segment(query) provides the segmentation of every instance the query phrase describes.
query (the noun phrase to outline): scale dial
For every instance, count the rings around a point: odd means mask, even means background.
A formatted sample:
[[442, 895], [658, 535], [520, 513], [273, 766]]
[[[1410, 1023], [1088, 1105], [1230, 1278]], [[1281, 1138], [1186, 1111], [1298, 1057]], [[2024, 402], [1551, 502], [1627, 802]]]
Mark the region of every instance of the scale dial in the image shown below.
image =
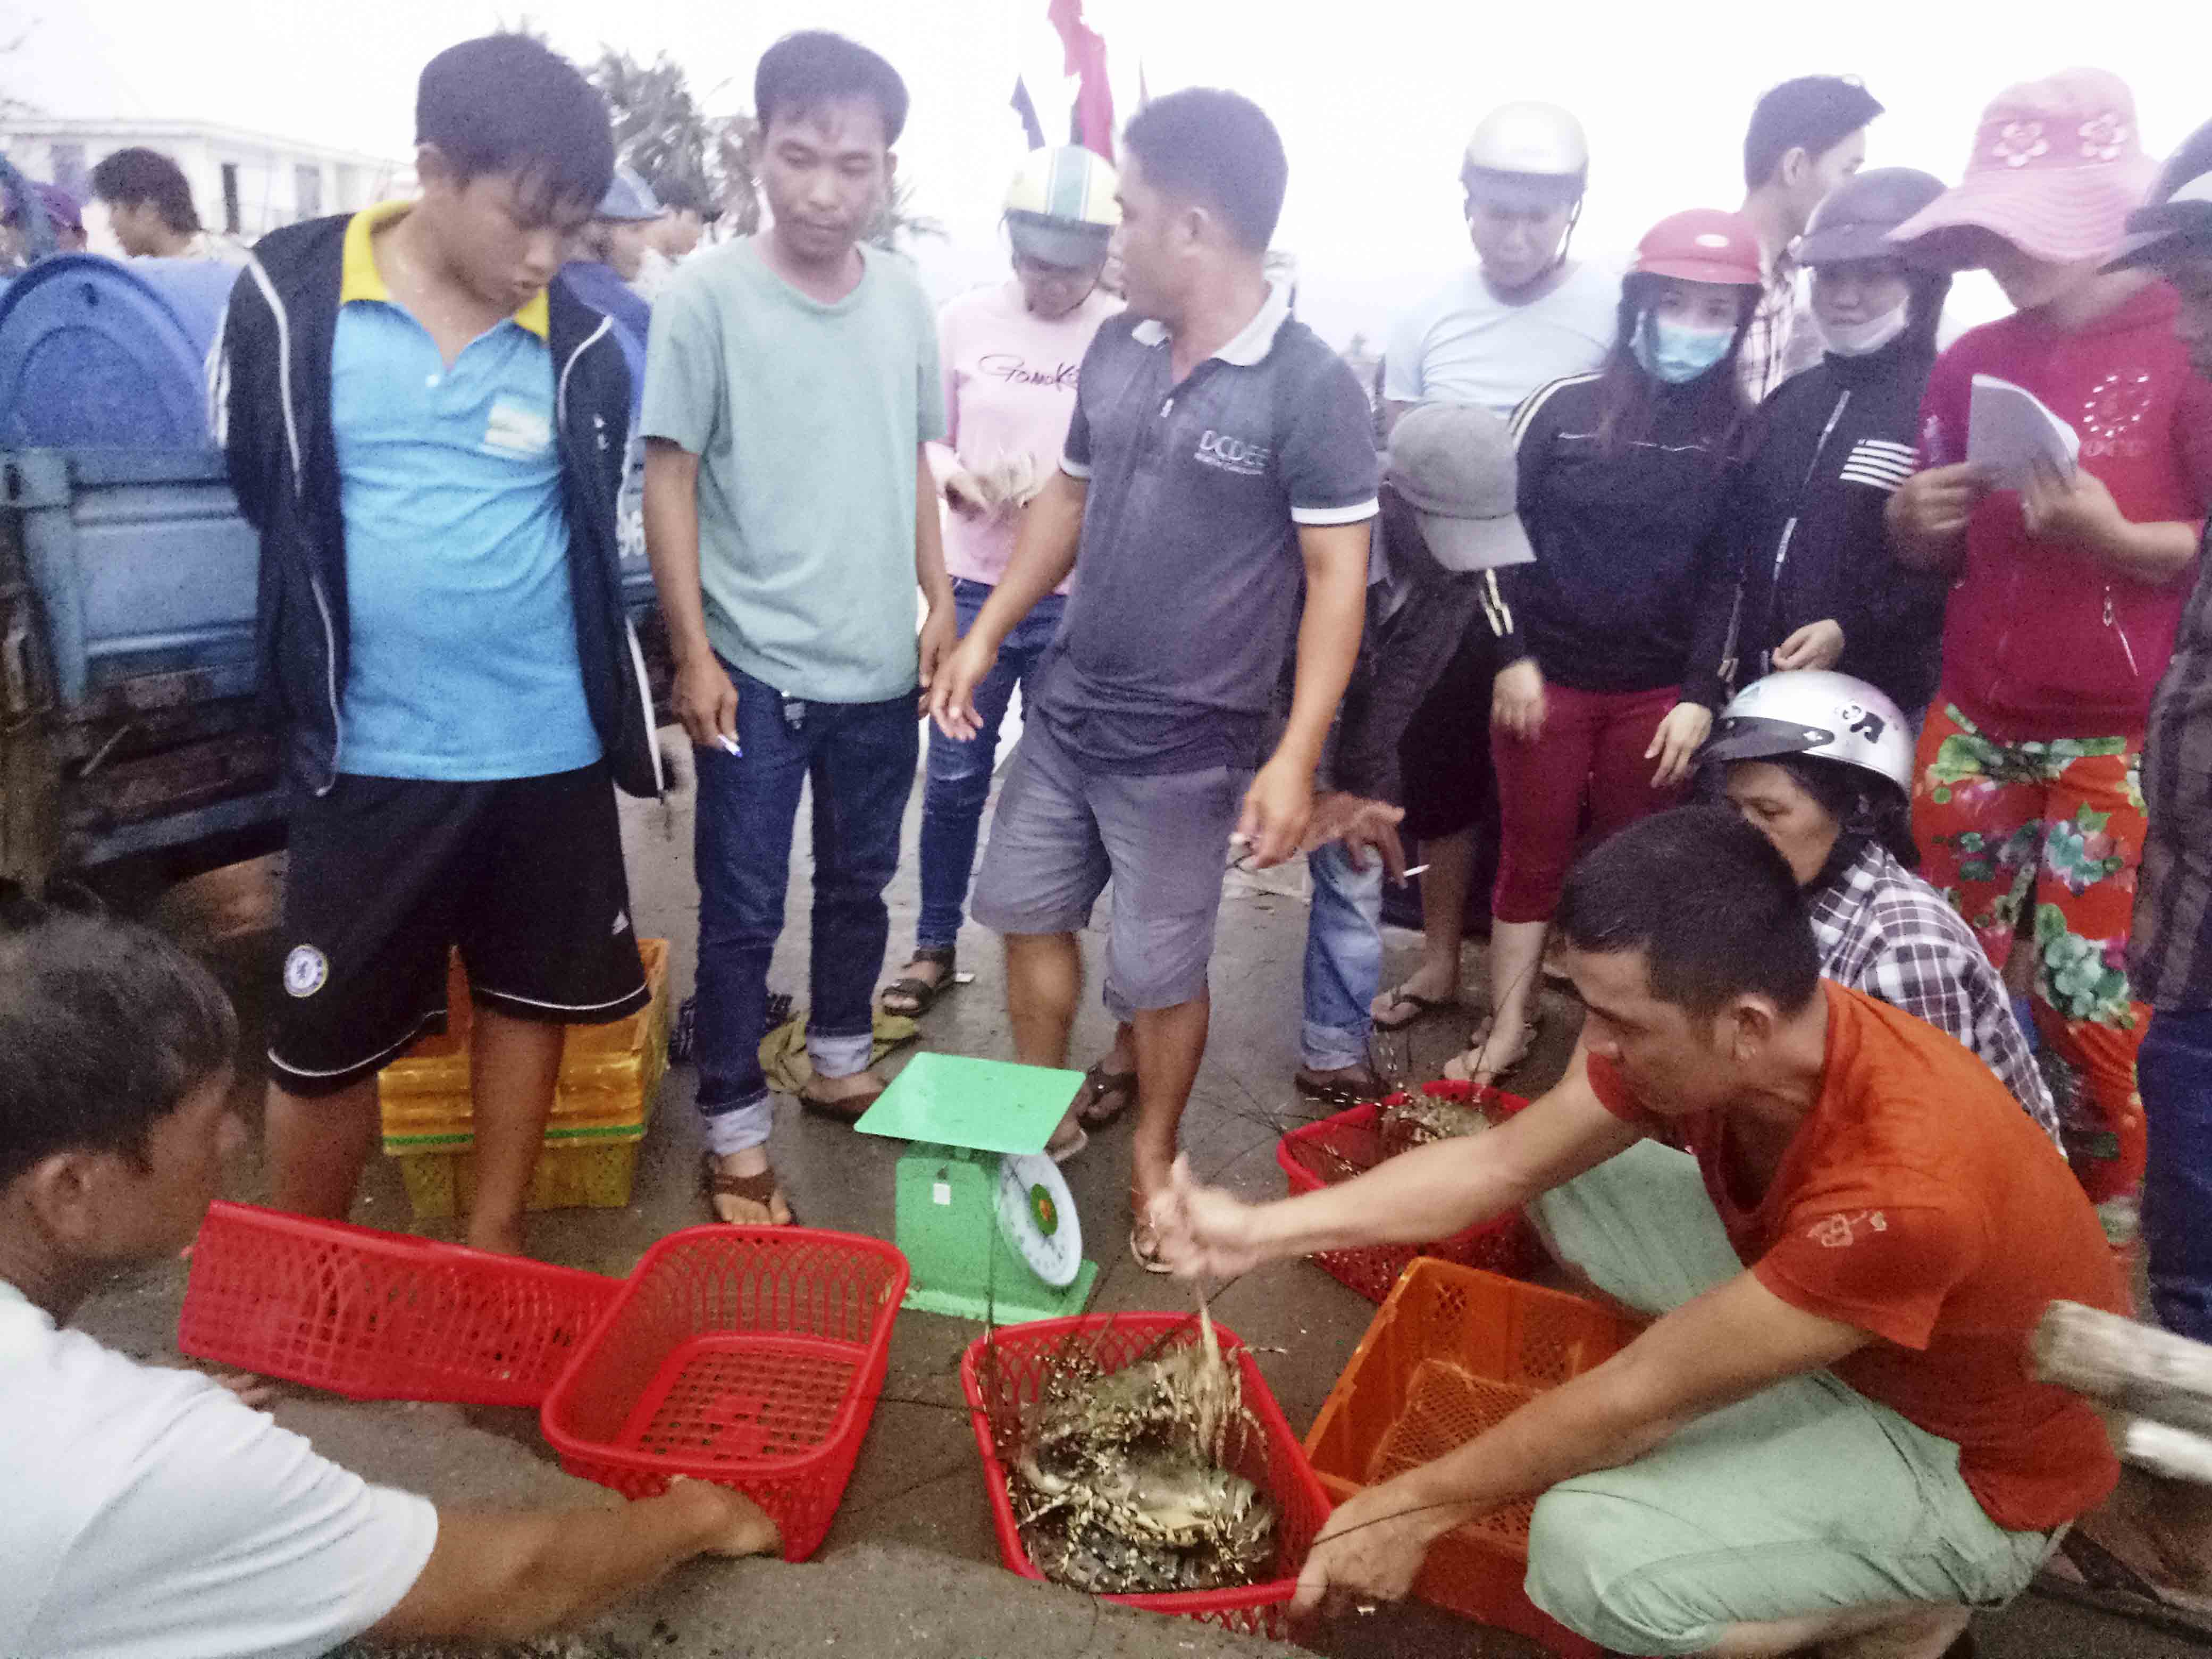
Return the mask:
[[1002, 1154], [995, 1201], [998, 1224], [1004, 1239], [1048, 1287], [1062, 1289], [1073, 1283], [1082, 1267], [1082, 1241], [1074, 1200], [1059, 1169], [1043, 1154]]

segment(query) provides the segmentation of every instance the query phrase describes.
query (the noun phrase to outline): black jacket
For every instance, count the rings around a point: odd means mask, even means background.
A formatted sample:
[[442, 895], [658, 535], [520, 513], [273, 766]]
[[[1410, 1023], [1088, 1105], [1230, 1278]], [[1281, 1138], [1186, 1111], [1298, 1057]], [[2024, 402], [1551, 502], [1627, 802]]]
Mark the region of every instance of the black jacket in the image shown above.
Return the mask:
[[1520, 517], [1535, 550], [1536, 562], [1489, 572], [1482, 615], [1498, 641], [1500, 665], [1533, 656], [1547, 681], [1593, 693], [1640, 691], [1680, 684], [1684, 699], [1717, 708], [1724, 696], [1723, 664], [1735, 592], [1721, 528], [1731, 483], [1729, 464], [1713, 452], [1724, 435], [1698, 433], [1692, 418], [1699, 397], [1671, 389], [1662, 392], [1650, 434], [1614, 457], [1603, 454], [1597, 441], [1601, 378], [1594, 374], [1556, 380], [1531, 395], [1514, 416]]
[[1948, 581], [1899, 569], [1892, 562], [1883, 517], [1888, 498], [1913, 470], [1919, 408], [1935, 355], [1909, 332], [1881, 350], [1859, 359], [1831, 355], [1778, 387], [1763, 407], [1759, 446], [1739, 477], [1729, 517], [1729, 559], [1741, 583], [1736, 658], [1739, 686], [1770, 672], [1769, 654], [1799, 627], [1832, 618], [1843, 628], [1845, 650], [1836, 668], [1874, 684], [1909, 712], [1927, 703], [1936, 689]]
[[[319, 795], [330, 790], [343, 764], [339, 702], [347, 678], [349, 637], [343, 526], [331, 401], [331, 368], [347, 215], [278, 229], [258, 243], [234, 288], [212, 358], [211, 414], [241, 511], [261, 535], [256, 646], [264, 699], [284, 728], [286, 772], [294, 784]], [[550, 352], [574, 615], [587, 705], [617, 786], [634, 795], [658, 795], [661, 776], [643, 659], [621, 600], [615, 516], [629, 429], [629, 376], [607, 319], [556, 282], [549, 290]]]

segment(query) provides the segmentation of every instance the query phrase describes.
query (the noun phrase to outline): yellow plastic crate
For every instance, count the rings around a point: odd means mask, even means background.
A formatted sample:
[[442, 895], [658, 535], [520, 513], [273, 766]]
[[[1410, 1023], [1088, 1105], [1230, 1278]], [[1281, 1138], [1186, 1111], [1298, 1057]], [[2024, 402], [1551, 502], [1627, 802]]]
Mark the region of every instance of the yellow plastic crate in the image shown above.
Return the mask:
[[[639, 943], [651, 996], [645, 1008], [611, 1024], [568, 1027], [552, 1113], [526, 1203], [531, 1211], [568, 1207], [621, 1207], [629, 1202], [638, 1152], [665, 1067], [671, 1011], [666, 983], [667, 941], [645, 939]], [[453, 1217], [471, 1202], [476, 1178], [468, 1051], [471, 1016], [465, 976], [456, 956], [449, 969], [447, 1032], [422, 1041], [380, 1077], [384, 1151], [399, 1159], [411, 1206], [417, 1218]]]

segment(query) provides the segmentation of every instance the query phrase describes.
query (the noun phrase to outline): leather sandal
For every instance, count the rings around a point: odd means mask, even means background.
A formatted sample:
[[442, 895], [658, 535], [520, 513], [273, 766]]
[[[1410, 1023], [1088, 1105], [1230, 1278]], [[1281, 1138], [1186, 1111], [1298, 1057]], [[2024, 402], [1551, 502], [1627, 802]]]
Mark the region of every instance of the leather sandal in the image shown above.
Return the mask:
[[[909, 964], [925, 963], [941, 966], [944, 973], [933, 981], [910, 975], [901, 977], [879, 993], [878, 1006], [886, 1014], [919, 1019], [955, 984], [956, 951], [952, 947], [917, 947], [911, 955]], [[905, 1006], [892, 1006], [890, 999], [902, 998]]]
[[[779, 1178], [772, 1169], [753, 1176], [734, 1176], [723, 1172], [714, 1154], [708, 1152], [702, 1155], [702, 1177], [711, 1217], [724, 1224], [765, 1225], [775, 1226], [796, 1224], [797, 1216], [781, 1188]], [[764, 1212], [764, 1220], [748, 1223], [726, 1222], [713, 1201], [718, 1197], [732, 1199], [758, 1206]], [[787, 1219], [779, 1222], [774, 1218], [775, 1206], [781, 1200]]]
[[872, 1090], [852, 1097], [819, 1097], [806, 1091], [800, 1091], [796, 1097], [804, 1110], [810, 1115], [850, 1126], [856, 1123], [885, 1092], [885, 1086], [880, 1085]]
[[[1137, 1100], [1139, 1078], [1135, 1071], [1117, 1072], [1107, 1070], [1107, 1062], [1102, 1060], [1087, 1069], [1073, 1105], [1079, 1122], [1087, 1130], [1100, 1130], [1118, 1121]], [[1109, 1100], [1117, 1103], [1101, 1105]]]

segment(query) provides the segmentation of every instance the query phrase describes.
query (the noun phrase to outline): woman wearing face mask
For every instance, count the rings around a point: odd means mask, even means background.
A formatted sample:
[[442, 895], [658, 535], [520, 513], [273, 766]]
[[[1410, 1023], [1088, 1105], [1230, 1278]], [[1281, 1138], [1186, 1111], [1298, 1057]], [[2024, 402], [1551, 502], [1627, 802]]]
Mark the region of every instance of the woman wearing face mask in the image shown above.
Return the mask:
[[1782, 853], [1804, 890], [1826, 977], [1889, 1003], [1949, 1034], [1980, 1056], [2055, 1142], [2058, 1127], [2053, 1102], [1996, 974], [1970, 930], [1936, 890], [1912, 872], [1919, 857], [1910, 830], [1913, 739], [1901, 710], [1875, 685], [1843, 674], [1815, 670], [1775, 674], [1749, 685], [1726, 707], [1698, 758], [1701, 785], [1723, 795]]
[[1832, 192], [1815, 211], [1795, 257], [1813, 271], [1811, 310], [1826, 349], [1822, 361], [1785, 382], [1762, 407], [1759, 446], [1746, 466], [1729, 510], [1731, 547], [1741, 579], [1736, 654], [1745, 681], [1781, 670], [1837, 669], [1876, 685], [1902, 708], [1914, 732], [1935, 687], [1946, 586], [1939, 577], [1895, 569], [1887, 551], [1882, 516], [1891, 494], [1911, 474], [1920, 401], [1936, 356], [1936, 334], [1951, 277], [1909, 265], [1888, 240], [1889, 233], [1943, 193], [1940, 179], [1901, 167], [1862, 173]]
[[[1075, 400], [1079, 368], [1099, 325], [1121, 308], [1100, 284], [1112, 231], [1119, 221], [1115, 168], [1088, 149], [1070, 146], [1032, 151], [1008, 191], [1004, 215], [1012, 251], [1013, 280], [956, 296], [939, 313], [940, 356], [947, 403], [948, 439], [932, 451], [947, 508], [944, 548], [963, 635], [1007, 567], [1024, 505], [1056, 468]], [[1042, 600], [1004, 643], [992, 672], [975, 690], [981, 730], [974, 741], [954, 743], [931, 727], [920, 842], [921, 902], [913, 957], [880, 997], [884, 1012], [913, 1016], [926, 1011], [952, 982], [956, 950], [1002, 720], [1017, 685], [1024, 685], [1059, 628], [1066, 587]]]
[[1534, 1036], [1530, 1017], [1548, 919], [1576, 848], [1586, 799], [1590, 830], [1601, 837], [1675, 801], [1723, 693], [1722, 669], [1733, 595], [1720, 522], [1746, 420], [1735, 366], [1746, 324], [1761, 294], [1763, 263], [1756, 229], [1738, 214], [1701, 209], [1669, 216], [1647, 234], [1621, 291], [1618, 342], [1599, 372], [1559, 380], [1535, 392], [1514, 416], [1520, 514], [1536, 560], [1486, 574], [1483, 614], [1499, 642], [1490, 736], [1501, 802], [1500, 862], [1492, 902], [1491, 1012], [1446, 1075], [1486, 1083], [1521, 1061]]
[[[1923, 406], [1918, 473], [1892, 498], [1887, 518], [1898, 560], [1954, 581], [1942, 641], [1943, 675], [1919, 741], [1914, 815], [1931, 881], [1948, 896], [2002, 968], [2021, 932], [2032, 941], [2034, 1018], [2045, 1042], [2082, 1078], [2084, 1098], [2066, 1125], [2076, 1170], [2117, 1241], [2132, 1238], [2147, 1139], [2134, 1063], [2148, 1012], [2130, 988], [2124, 960], [2146, 822], [2138, 776], [2150, 698], [2172, 653], [2212, 485], [2212, 386], [2194, 375], [2174, 329], [2178, 297], [2150, 272], [2104, 270], [2151, 178], [2126, 85], [2102, 70], [2076, 70], [2007, 90], [1986, 109], [1964, 181], [1894, 233], [1916, 257], [1950, 268], [1986, 267], [2017, 307], [2015, 314], [1966, 334], [1938, 360]], [[2079, 434], [2079, 464], [2065, 477], [2047, 470], [2008, 489], [1966, 462], [1972, 381], [1983, 374], [2025, 386]]]

